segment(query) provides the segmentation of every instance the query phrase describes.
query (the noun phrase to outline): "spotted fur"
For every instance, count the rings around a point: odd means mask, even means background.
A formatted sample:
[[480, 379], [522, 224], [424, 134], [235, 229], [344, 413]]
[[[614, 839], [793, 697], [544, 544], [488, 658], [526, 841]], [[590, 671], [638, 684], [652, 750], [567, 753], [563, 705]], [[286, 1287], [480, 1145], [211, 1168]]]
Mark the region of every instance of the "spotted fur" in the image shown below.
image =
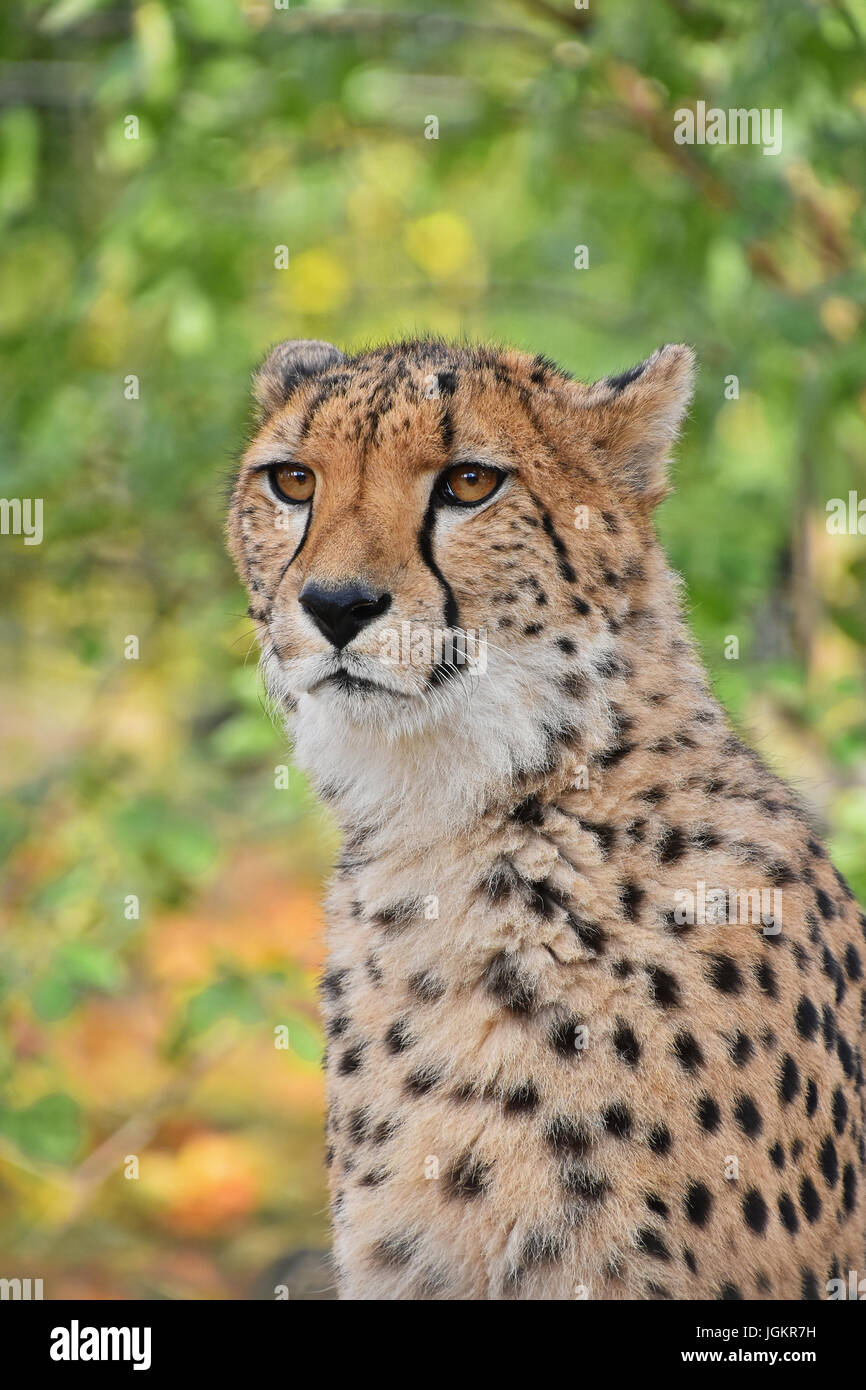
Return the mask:
[[[328, 344], [283, 343], [256, 378], [261, 421], [238, 474], [229, 523], [230, 546], [250, 594], [269, 692], [290, 724], [297, 758], [343, 826], [344, 848], [328, 898], [328, 964], [321, 991], [328, 1036], [328, 1135], [335, 1257], [341, 1297], [378, 1299], [746, 1299], [823, 1297], [827, 1279], [864, 1266], [863, 918], [793, 795], [733, 733], [709, 689], [681, 616], [678, 584], [653, 533], [651, 510], [667, 491], [666, 460], [691, 394], [692, 356], [684, 347], [664, 347], [635, 369], [586, 387], [540, 357], [421, 341], [346, 357]], [[304, 583], [361, 582], [390, 596], [388, 609], [338, 653], [297, 603]], [[413, 630], [487, 630], [487, 671], [423, 659], [391, 666], [382, 660], [382, 634], [406, 621]], [[776, 890], [782, 910], [750, 924], [682, 920], [681, 895], [702, 883], [728, 891]], [[504, 470], [508, 478], [490, 501], [468, 511], [439, 505], [434, 482], [446, 467], [468, 459]], [[311, 505], [280, 509], [268, 489], [267, 465], [298, 461], [318, 476]]]

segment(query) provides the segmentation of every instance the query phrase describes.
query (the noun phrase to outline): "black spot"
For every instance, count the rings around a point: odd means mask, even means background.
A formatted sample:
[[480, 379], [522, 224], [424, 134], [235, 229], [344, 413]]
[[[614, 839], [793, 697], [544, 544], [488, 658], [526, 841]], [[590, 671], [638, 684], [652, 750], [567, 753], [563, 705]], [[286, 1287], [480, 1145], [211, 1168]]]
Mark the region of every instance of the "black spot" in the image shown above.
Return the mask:
[[721, 1121], [721, 1113], [717, 1103], [710, 1095], [704, 1095], [698, 1099], [697, 1108], [697, 1117], [702, 1128], [711, 1133], [715, 1132], [719, 1128]]
[[598, 823], [580, 819], [579, 824], [581, 829], [594, 834], [599, 843], [599, 848], [603, 856], [608, 855], [615, 841], [616, 831], [614, 827], [603, 823]]
[[815, 893], [816, 903], [821, 914], [825, 920], [831, 920], [836, 916], [836, 911], [831, 899], [825, 890], [818, 888]]
[[554, 1116], [548, 1123], [545, 1133], [545, 1139], [556, 1153], [572, 1155], [578, 1157], [583, 1157], [592, 1145], [592, 1135], [586, 1126], [563, 1116]]
[[794, 1060], [790, 1054], [785, 1054], [782, 1061], [778, 1085], [780, 1100], [786, 1104], [790, 1104], [795, 1098], [799, 1092], [801, 1084], [799, 1070]]
[[795, 1020], [797, 1030], [801, 1037], [810, 1040], [815, 1036], [819, 1026], [819, 1014], [812, 1001], [805, 996], [801, 996], [796, 1009]]
[[449, 397], [454, 395], [457, 385], [457, 374], [455, 370], [451, 369], [437, 371], [437, 377], [440, 395]]
[[488, 1093], [488, 1089], [482, 1085], [480, 1086], [469, 1080], [464, 1080], [456, 1084], [453, 1090], [452, 1094], [455, 1100], [462, 1102], [479, 1099], [484, 1099]]
[[364, 1107], [353, 1111], [348, 1116], [347, 1125], [349, 1137], [355, 1143], [362, 1143], [367, 1137], [369, 1121], [369, 1111]]
[[644, 891], [639, 885], [630, 882], [621, 886], [619, 891], [623, 914], [630, 921], [635, 921], [644, 897]]
[[521, 971], [513, 955], [502, 951], [493, 957], [483, 973], [482, 980], [487, 991], [513, 1013], [524, 1016], [530, 1013], [534, 1005], [535, 995], [534, 987]]
[[789, 885], [797, 880], [797, 875], [788, 865], [780, 861], [776, 861], [768, 864], [766, 870], [770, 883], [777, 887], [781, 887]]
[[410, 1031], [407, 1020], [403, 1019], [392, 1024], [385, 1035], [385, 1045], [392, 1054], [399, 1054], [411, 1047], [415, 1040]]
[[760, 1293], [767, 1295], [771, 1294], [772, 1290], [772, 1283], [764, 1272], [760, 1271], [756, 1275], [756, 1287]]
[[391, 1236], [377, 1242], [370, 1251], [375, 1262], [399, 1269], [409, 1263], [417, 1245], [417, 1237], [397, 1236]]
[[823, 1177], [827, 1185], [832, 1188], [836, 1185], [839, 1175], [838, 1157], [835, 1145], [831, 1137], [827, 1136], [822, 1143], [819, 1152], [819, 1163]]
[[849, 1079], [854, 1077], [857, 1069], [852, 1049], [846, 1038], [840, 1032], [837, 1036], [836, 1045], [837, 1054], [845, 1074]]
[[780, 1170], [784, 1169], [785, 1165], [785, 1155], [783, 1146], [778, 1141], [769, 1149], [769, 1155], [775, 1167]]
[[841, 1087], [837, 1087], [833, 1094], [832, 1101], [832, 1110], [835, 1132], [840, 1136], [844, 1131], [848, 1116], [848, 1105]]
[[414, 900], [388, 904], [372, 914], [371, 919], [373, 924], [384, 929], [388, 933], [395, 934], [403, 930], [411, 924], [417, 917], [419, 909], [419, 903]]
[[342, 994], [343, 984], [345, 979], [349, 972], [345, 969], [325, 973], [322, 978], [321, 987], [323, 994], [333, 999], [339, 998]]
[[561, 1259], [566, 1249], [565, 1241], [561, 1236], [543, 1231], [532, 1231], [525, 1239], [521, 1248], [518, 1265], [509, 1275], [509, 1281], [516, 1284], [521, 1282], [529, 1270]]
[[556, 559], [557, 568], [561, 578], [569, 583], [575, 582], [576, 574], [569, 560], [567, 547], [556, 530], [550, 514], [545, 510], [537, 500], [532, 498], [539, 510], [544, 531], [549, 538], [553, 547]]
[[651, 1150], [660, 1157], [668, 1154], [672, 1146], [672, 1138], [668, 1127], [663, 1123], [659, 1123], [652, 1127], [648, 1134], [648, 1143]]
[[514, 807], [511, 812], [511, 818], [521, 824], [533, 825], [538, 827], [544, 824], [544, 809], [535, 796], [530, 796]]
[[761, 1133], [763, 1126], [762, 1117], [752, 1097], [747, 1095], [741, 1095], [734, 1104], [734, 1115], [737, 1123], [744, 1134], [750, 1138], [755, 1138]]
[[504, 1098], [503, 1109], [506, 1114], [530, 1113], [536, 1109], [539, 1103], [539, 1095], [537, 1089], [533, 1083], [528, 1080], [510, 1089]]
[[766, 1203], [760, 1192], [755, 1188], [751, 1188], [745, 1194], [742, 1201], [743, 1214], [747, 1226], [757, 1234], [764, 1234], [768, 1218], [768, 1211]]
[[798, 1160], [803, 1150], [803, 1142], [799, 1139], [795, 1139], [791, 1145], [791, 1156], [794, 1161]]
[[650, 1193], [645, 1195], [645, 1201], [649, 1210], [665, 1219], [668, 1217], [669, 1211], [667, 1203], [656, 1193]]
[[650, 1227], [643, 1227], [636, 1234], [635, 1241], [639, 1250], [656, 1258], [666, 1261], [670, 1260], [670, 1253], [664, 1241], [658, 1232]]
[[774, 999], [778, 998], [778, 987], [775, 973], [767, 961], [759, 961], [755, 967], [755, 973], [760, 989], [769, 997]]
[[679, 828], [667, 826], [663, 829], [658, 846], [660, 863], [674, 863], [678, 861], [686, 854], [690, 847], [690, 841], [685, 832]]
[[845, 966], [849, 976], [852, 981], [859, 981], [862, 977], [862, 966], [859, 954], [856, 949], [852, 944], [848, 944], [845, 951]]
[[742, 1301], [743, 1295], [739, 1287], [731, 1283], [726, 1283], [721, 1287], [716, 1301]]
[[563, 1185], [568, 1193], [587, 1202], [602, 1202], [610, 1189], [608, 1184], [604, 1178], [577, 1165], [567, 1164], [563, 1170], [561, 1176]]
[[339, 1015], [328, 1021], [326, 1030], [329, 1037], [334, 1038], [340, 1037], [346, 1032], [352, 1022], [347, 1015]]
[[688, 1072], [694, 1072], [705, 1063], [702, 1051], [692, 1034], [686, 1031], [680, 1031], [675, 1037], [673, 1043], [673, 1052], [683, 1069]]
[[395, 1120], [387, 1119], [378, 1123], [372, 1132], [370, 1137], [372, 1143], [377, 1145], [387, 1142], [400, 1127], [400, 1122]]
[[742, 988], [742, 976], [739, 968], [735, 961], [729, 956], [721, 954], [710, 958], [708, 965], [708, 977], [716, 989], [727, 994], [739, 994]]
[[814, 1224], [820, 1215], [822, 1207], [821, 1200], [809, 1176], [804, 1176], [801, 1182], [799, 1192], [801, 1210], [810, 1224]]
[[607, 1107], [602, 1113], [602, 1120], [608, 1132], [621, 1139], [629, 1137], [632, 1129], [632, 1117], [630, 1112], [624, 1104], [617, 1102]]
[[738, 1032], [730, 1042], [729, 1046], [731, 1058], [737, 1066], [741, 1067], [747, 1064], [754, 1054], [754, 1046], [750, 1038], [742, 1032]]
[[630, 1026], [622, 1020], [618, 1020], [613, 1037], [614, 1046], [621, 1060], [631, 1066], [636, 1066], [640, 1060], [641, 1052], [641, 1047], [639, 1042]]
[[443, 982], [432, 972], [420, 971], [411, 976], [408, 983], [411, 991], [420, 1002], [435, 1002], [443, 996], [446, 988]]
[[702, 1183], [698, 1181], [691, 1181], [687, 1190], [683, 1203], [686, 1216], [691, 1223], [702, 1227], [706, 1225], [711, 1213], [713, 1202], [712, 1196], [708, 1188]]
[[583, 616], [587, 615], [590, 611], [590, 606], [588, 602], [578, 595], [572, 595], [572, 605], [577, 612]]
[[629, 977], [633, 973], [634, 967], [632, 962], [626, 959], [621, 959], [614, 963], [613, 969], [618, 978], [624, 979]]
[[690, 1272], [694, 1275], [698, 1273], [698, 1268], [696, 1260], [692, 1251], [687, 1247], [683, 1247], [683, 1258], [686, 1265]]
[[578, 1042], [582, 1040], [579, 1036], [579, 1031], [584, 1026], [576, 1016], [562, 1017], [553, 1023], [548, 1034], [548, 1038], [550, 1045], [560, 1056], [575, 1059], [579, 1056], [582, 1049], [578, 1047]]
[[366, 1044], [361, 1042], [346, 1050], [342, 1055], [338, 1064], [338, 1072], [342, 1075], [349, 1075], [359, 1070], [362, 1065], [363, 1055]]
[[417, 1068], [407, 1076], [405, 1083], [406, 1088], [409, 1094], [416, 1096], [424, 1095], [431, 1091], [437, 1084], [441, 1077], [441, 1070], [431, 1064]]
[[608, 939], [605, 930], [596, 923], [588, 920], [573, 912], [569, 912], [566, 917], [570, 926], [584, 946], [598, 954], [602, 954]]
[[820, 1296], [818, 1284], [815, 1274], [809, 1268], [804, 1268], [801, 1272], [801, 1300], [808, 1301], [820, 1301]]
[[843, 1205], [846, 1212], [850, 1214], [856, 1206], [857, 1190], [857, 1178], [855, 1170], [851, 1163], [847, 1163], [843, 1171], [842, 1184]]
[[465, 1199], [472, 1199], [481, 1196], [489, 1185], [489, 1177], [492, 1165], [481, 1160], [470, 1152], [466, 1152], [452, 1165], [446, 1176], [445, 1184], [448, 1195]]
[[675, 976], [660, 966], [656, 965], [651, 965], [646, 968], [649, 977], [651, 998], [662, 1007], [670, 1008], [678, 1006], [681, 1002], [679, 984]]
[[653, 805], [658, 804], [666, 799], [668, 794], [666, 790], [658, 786], [656, 786], [641, 792], [641, 798]]
[[556, 887], [551, 881], [546, 879], [533, 882], [524, 878], [519, 886], [529, 909], [533, 912], [548, 920], [553, 916], [556, 908], [564, 908], [567, 904], [568, 899], [564, 891]]
[[822, 1006], [822, 1030], [825, 1047], [829, 1050], [834, 1046], [836, 1035], [836, 1022], [835, 1015], [832, 1009], [829, 1005]]
[[795, 1234], [799, 1229], [799, 1218], [795, 1207], [789, 1195], [783, 1191], [778, 1198], [778, 1209], [781, 1222], [787, 1231], [791, 1234]]
[[818, 1107], [819, 1101], [819, 1094], [817, 1085], [814, 1079], [810, 1078], [807, 1083], [805, 1097], [805, 1107], [807, 1116], [813, 1116]]

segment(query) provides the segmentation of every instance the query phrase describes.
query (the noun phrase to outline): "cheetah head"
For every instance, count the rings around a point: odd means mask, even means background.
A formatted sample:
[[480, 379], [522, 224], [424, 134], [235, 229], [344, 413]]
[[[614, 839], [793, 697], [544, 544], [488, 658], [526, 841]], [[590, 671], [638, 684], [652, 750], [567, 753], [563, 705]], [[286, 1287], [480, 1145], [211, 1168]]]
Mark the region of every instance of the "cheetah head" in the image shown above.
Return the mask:
[[574, 737], [595, 748], [611, 736], [606, 682], [630, 601], [631, 583], [657, 552], [649, 513], [667, 490], [665, 461], [692, 392], [693, 358], [688, 347], [667, 345], [625, 374], [584, 386], [543, 358], [488, 348], [453, 347], [431, 341], [396, 344], [349, 357], [327, 343], [301, 340], [281, 343], [256, 374], [257, 431], [243, 457], [230, 507], [229, 546], [250, 595], [268, 691], [288, 719], [298, 759], [332, 795], [352, 792], [356, 815], [386, 807], [427, 772], [433, 799], [447, 780], [453, 818], [500, 786], [549, 766], [553, 749]]

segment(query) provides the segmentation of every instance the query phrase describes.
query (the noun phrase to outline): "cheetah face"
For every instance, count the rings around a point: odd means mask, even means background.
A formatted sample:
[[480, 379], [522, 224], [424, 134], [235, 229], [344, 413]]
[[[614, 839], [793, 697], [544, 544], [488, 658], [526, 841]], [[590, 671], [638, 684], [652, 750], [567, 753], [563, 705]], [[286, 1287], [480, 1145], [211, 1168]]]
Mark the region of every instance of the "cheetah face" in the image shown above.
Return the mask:
[[260, 426], [243, 459], [231, 505], [229, 543], [252, 600], [267, 688], [289, 720], [301, 760], [330, 780], [397, 746], [408, 759], [434, 741], [458, 758], [484, 753], [502, 777], [545, 767], [552, 741], [581, 728], [601, 738], [608, 723], [598, 674], [612, 658], [622, 571], [651, 545], [648, 511], [665, 489], [657, 467], [686, 399], [690, 367], [687, 349], [665, 349], [624, 377], [588, 388], [573, 382], [546, 361], [512, 352], [447, 347], [436, 343], [405, 344], [347, 358], [328, 344], [301, 341], [281, 344], [255, 378]]

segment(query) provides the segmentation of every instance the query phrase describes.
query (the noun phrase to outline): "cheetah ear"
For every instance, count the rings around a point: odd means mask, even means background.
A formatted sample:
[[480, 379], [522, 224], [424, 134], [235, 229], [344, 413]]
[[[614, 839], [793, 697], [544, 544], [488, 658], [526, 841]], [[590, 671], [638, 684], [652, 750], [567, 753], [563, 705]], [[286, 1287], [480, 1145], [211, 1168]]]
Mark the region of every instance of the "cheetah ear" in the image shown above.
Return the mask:
[[253, 381], [254, 397], [262, 418], [267, 418], [285, 404], [291, 394], [309, 378], [345, 360], [343, 353], [333, 345], [317, 340], [286, 340], [273, 348], [255, 374]]
[[584, 389], [580, 404], [587, 411], [591, 438], [605, 456], [610, 477], [649, 511], [670, 491], [666, 467], [671, 447], [677, 436], [693, 393], [695, 361], [693, 350], [682, 344], [661, 346], [646, 360], [618, 376], [605, 378]]

